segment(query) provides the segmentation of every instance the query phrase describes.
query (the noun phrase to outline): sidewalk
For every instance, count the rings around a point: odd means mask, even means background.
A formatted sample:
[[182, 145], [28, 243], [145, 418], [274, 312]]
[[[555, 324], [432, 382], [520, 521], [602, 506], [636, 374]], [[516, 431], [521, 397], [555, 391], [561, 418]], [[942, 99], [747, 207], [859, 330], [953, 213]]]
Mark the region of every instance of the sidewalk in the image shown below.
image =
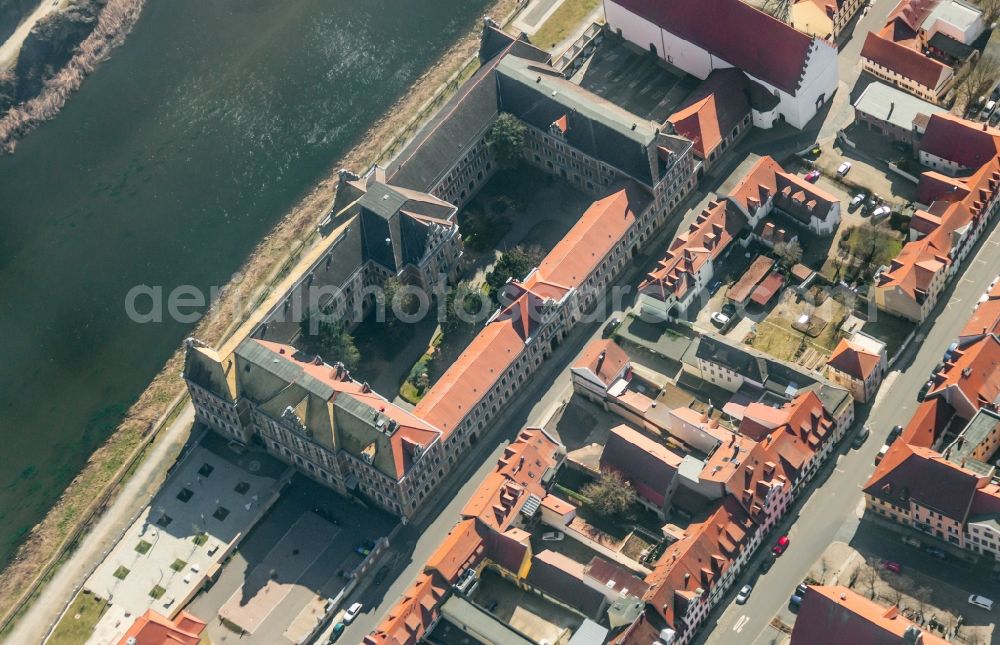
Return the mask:
[[30, 605], [28, 610], [18, 619], [4, 642], [15, 644], [44, 642], [49, 632], [90, 574], [110, 551], [134, 516], [148, 504], [164, 479], [169, 465], [175, 461], [180, 449], [188, 439], [194, 419], [194, 408], [188, 403], [171, 425], [160, 433], [139, 468], [124, 486], [112, 503], [82, 539], [67, 561], [60, 566], [51, 580], [43, 586], [40, 594]]

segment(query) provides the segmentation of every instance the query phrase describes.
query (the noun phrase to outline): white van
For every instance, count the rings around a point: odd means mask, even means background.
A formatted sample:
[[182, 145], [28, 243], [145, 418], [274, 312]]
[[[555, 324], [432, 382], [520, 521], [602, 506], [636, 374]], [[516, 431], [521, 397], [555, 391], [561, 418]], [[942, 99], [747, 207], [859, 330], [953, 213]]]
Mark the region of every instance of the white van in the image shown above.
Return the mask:
[[968, 599], [968, 603], [991, 612], [993, 605], [993, 601], [986, 597], [978, 595], [970, 595]]
[[980, 117], [984, 119], [989, 117], [993, 110], [996, 106], [996, 101], [991, 99], [985, 105], [980, 115]]

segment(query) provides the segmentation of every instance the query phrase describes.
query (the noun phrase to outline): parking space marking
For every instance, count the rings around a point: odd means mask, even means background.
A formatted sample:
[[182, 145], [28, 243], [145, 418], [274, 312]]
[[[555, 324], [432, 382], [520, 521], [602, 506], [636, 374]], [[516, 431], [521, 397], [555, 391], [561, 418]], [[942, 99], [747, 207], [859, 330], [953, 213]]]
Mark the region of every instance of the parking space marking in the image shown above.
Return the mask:
[[749, 622], [750, 618], [748, 615], [742, 615], [737, 621], [733, 627], [733, 631], [740, 633], [745, 626]]

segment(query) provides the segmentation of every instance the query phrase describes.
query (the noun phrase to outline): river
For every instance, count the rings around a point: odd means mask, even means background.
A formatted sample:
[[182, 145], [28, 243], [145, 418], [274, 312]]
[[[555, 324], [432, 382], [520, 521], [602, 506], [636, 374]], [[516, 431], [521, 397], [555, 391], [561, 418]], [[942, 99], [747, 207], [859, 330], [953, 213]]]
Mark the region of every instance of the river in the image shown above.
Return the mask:
[[204, 289], [226, 283], [256, 244], [415, 80], [479, 19], [487, 0], [149, 0], [136, 29], [70, 100], [59, 116], [20, 140], [15, 155], [0, 158], [0, 413], [0, 562], [6, 562], [19, 540], [38, 522], [192, 327], [175, 322], [136, 325], [125, 315], [124, 296], [136, 284], [162, 285], [165, 292], [186, 283]]

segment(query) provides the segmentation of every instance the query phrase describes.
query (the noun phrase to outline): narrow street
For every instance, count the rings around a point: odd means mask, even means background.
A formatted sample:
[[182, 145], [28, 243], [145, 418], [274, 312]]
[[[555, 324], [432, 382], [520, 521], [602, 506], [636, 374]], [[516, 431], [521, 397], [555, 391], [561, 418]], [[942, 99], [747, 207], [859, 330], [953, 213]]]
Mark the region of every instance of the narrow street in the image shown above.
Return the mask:
[[[1000, 251], [1000, 229], [995, 228], [989, 236], [980, 241], [975, 253], [945, 291], [935, 312], [897, 362], [870, 409], [858, 408], [858, 425], [869, 423], [873, 434], [858, 451], [850, 450], [850, 436], [792, 508], [786, 518], [774, 531], [774, 538], [786, 532], [792, 544], [766, 575], [754, 580], [754, 572], [768, 549], [763, 549], [748, 563], [746, 572], [733, 586], [734, 591], [715, 611], [695, 642], [718, 644], [742, 644], [752, 642], [766, 627], [829, 544], [836, 540], [851, 544], [866, 540], [858, 531], [863, 505], [861, 487], [871, 474], [875, 456], [893, 425], [906, 423], [917, 407], [916, 393], [966, 322], [973, 306], [1000, 270], [994, 259]], [[746, 582], [754, 582], [755, 587], [748, 602], [741, 606], [730, 603], [737, 589]], [[997, 584], [988, 582], [987, 571], [962, 576], [967, 586], [983, 589]], [[942, 568], [955, 566], [951, 561], [934, 565]], [[898, 546], [894, 543], [886, 548], [895, 550]], [[760, 642], [769, 642], [770, 634]]]

